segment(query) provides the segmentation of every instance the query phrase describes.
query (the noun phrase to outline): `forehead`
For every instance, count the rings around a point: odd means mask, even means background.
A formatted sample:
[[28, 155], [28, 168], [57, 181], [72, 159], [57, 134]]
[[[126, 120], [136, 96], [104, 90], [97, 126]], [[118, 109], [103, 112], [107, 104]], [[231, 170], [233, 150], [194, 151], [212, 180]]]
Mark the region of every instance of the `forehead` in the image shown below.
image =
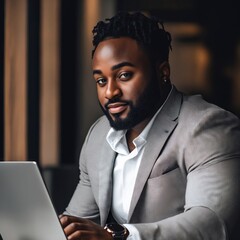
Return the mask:
[[119, 38], [114, 38], [105, 40], [100, 43], [99, 44], [95, 51], [93, 58], [93, 67], [95, 67], [99, 65], [100, 64], [106, 64], [110, 65], [113, 64], [113, 65], [122, 61], [125, 61], [130, 62], [137, 66], [140, 65], [148, 63], [148, 59], [147, 55], [141, 47], [137, 42], [137, 41], [131, 38], [127, 37], [121, 37]]

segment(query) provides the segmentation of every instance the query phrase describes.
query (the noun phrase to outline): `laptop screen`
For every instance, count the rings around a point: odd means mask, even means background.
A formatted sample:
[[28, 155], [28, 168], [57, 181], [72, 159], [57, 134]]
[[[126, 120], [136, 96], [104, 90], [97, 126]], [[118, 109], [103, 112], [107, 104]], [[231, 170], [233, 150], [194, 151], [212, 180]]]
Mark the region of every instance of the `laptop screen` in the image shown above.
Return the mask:
[[0, 235], [0, 239], [7, 240], [65, 240], [67, 239], [62, 228], [55, 210], [50, 198], [47, 190], [37, 165], [36, 162], [22, 161], [20, 162], [0, 162]]

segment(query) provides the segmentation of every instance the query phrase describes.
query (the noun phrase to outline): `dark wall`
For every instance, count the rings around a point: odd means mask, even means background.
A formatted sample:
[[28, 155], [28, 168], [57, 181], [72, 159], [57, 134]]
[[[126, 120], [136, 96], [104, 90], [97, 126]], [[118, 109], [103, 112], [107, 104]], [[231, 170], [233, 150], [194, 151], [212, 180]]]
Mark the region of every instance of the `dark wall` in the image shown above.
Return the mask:
[[40, 82], [39, 84], [40, 76], [40, 53], [39, 55], [40, 43], [40, 0], [28, 0], [28, 39], [27, 56], [28, 60], [27, 75], [27, 104], [28, 104], [27, 108], [28, 124], [27, 123], [28, 143], [27, 147], [28, 149], [28, 159], [33, 160], [37, 162], [39, 161], [39, 121], [40, 113], [39, 115], [40, 106], [39, 108]]
[[60, 74], [61, 78], [61, 97], [60, 95], [61, 103], [61, 128], [60, 159], [61, 163], [71, 164], [77, 162], [79, 155], [77, 143], [77, 133], [76, 129], [78, 129], [77, 116], [77, 105], [78, 107], [77, 98], [77, 81], [81, 81], [77, 77], [77, 68], [81, 66], [77, 66], [77, 46], [82, 43], [77, 42], [78, 39], [77, 34], [80, 31], [77, 29], [78, 23], [78, 14], [80, 1], [76, 0], [69, 1], [67, 0], [62, 0], [61, 3], [61, 70]]
[[211, 81], [211, 95], [209, 96], [209, 100], [224, 108], [236, 113], [240, 117], [240, 112], [234, 109], [232, 105], [233, 81], [233, 76], [230, 72], [234, 70], [233, 69], [236, 59], [237, 47], [240, 42], [240, 31], [239, 24], [240, 20], [239, 9], [237, 1], [230, 0], [227, 4], [224, 2], [220, 1], [216, 4], [213, 2], [205, 0], [200, 6], [199, 13], [201, 13], [200, 23], [204, 28], [206, 32], [205, 39], [205, 43], [213, 59], [209, 68], [209, 73]]

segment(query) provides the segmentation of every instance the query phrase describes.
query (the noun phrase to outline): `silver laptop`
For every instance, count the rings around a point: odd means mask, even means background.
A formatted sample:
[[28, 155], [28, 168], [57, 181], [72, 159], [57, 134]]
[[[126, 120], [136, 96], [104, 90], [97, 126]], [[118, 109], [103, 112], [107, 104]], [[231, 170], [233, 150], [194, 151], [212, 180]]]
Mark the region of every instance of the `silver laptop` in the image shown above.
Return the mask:
[[0, 240], [67, 240], [56, 213], [43, 180], [36, 162], [0, 162]]

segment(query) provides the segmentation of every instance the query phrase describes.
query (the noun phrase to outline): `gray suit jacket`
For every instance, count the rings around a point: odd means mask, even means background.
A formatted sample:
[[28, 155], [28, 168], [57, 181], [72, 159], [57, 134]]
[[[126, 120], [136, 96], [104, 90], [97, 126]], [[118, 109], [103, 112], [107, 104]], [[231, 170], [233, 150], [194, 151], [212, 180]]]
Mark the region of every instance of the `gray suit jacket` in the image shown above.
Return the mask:
[[[131, 202], [128, 223], [132, 223], [139, 231], [142, 239], [182, 240], [187, 239], [214, 239], [218, 240], [227, 239], [240, 239], [238, 227], [240, 220], [240, 130], [239, 119], [230, 113], [214, 105], [205, 102], [199, 95], [191, 96], [185, 96], [174, 88], [165, 105], [157, 116], [148, 136], [147, 143], [139, 170]], [[103, 226], [106, 222], [111, 207], [112, 191], [112, 176], [115, 154], [106, 141], [106, 136], [110, 128], [108, 121], [105, 117], [101, 117], [90, 129], [80, 155], [80, 181], [66, 211], [67, 214], [91, 219]]]

